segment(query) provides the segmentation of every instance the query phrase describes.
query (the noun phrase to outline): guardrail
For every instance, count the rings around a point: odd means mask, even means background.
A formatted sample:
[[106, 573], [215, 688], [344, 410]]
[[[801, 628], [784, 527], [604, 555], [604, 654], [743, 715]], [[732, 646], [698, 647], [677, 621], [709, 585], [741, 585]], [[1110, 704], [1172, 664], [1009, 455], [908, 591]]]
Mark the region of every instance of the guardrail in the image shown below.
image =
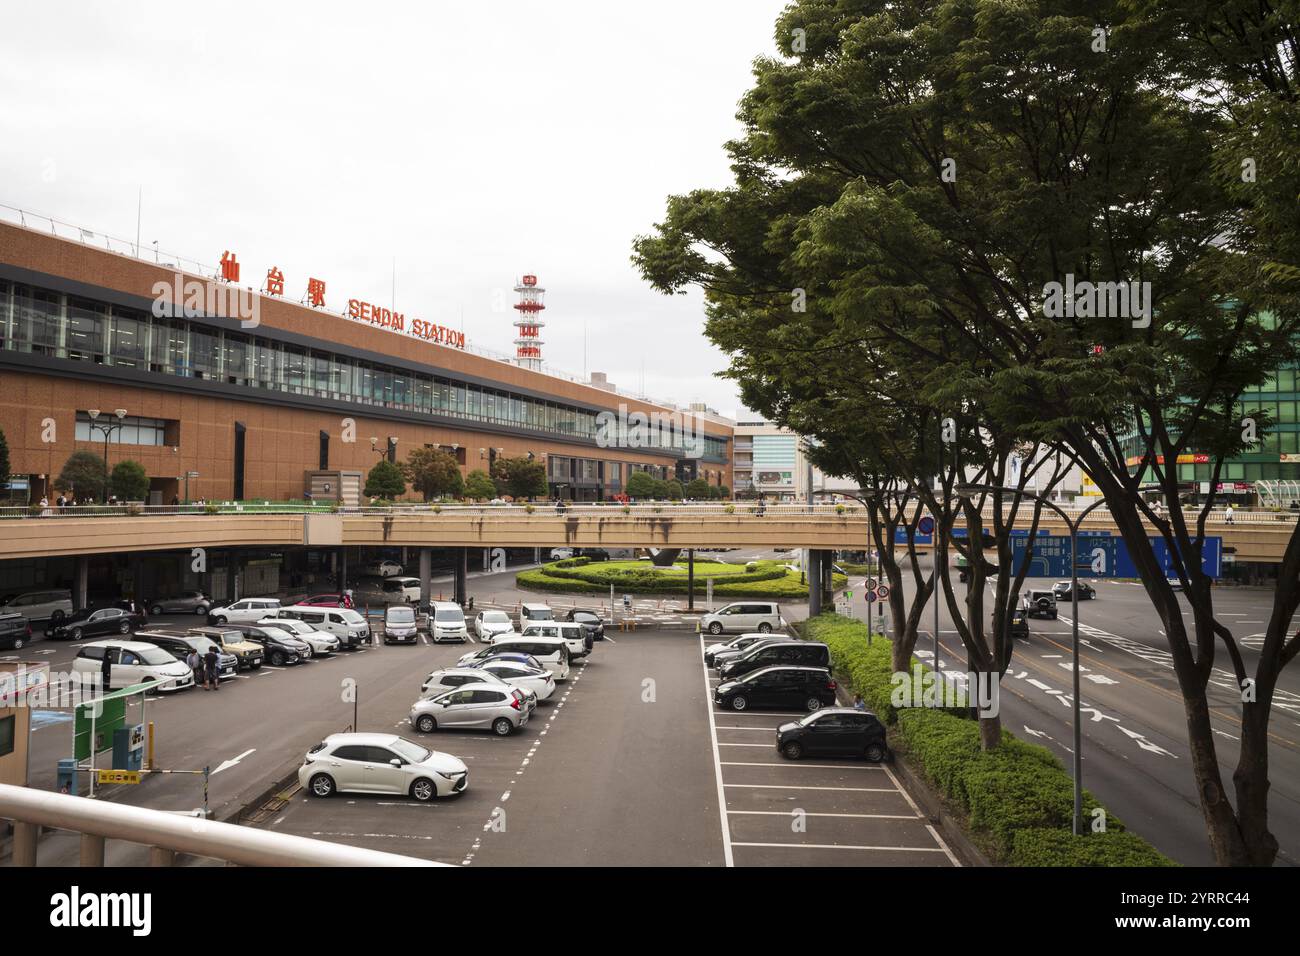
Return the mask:
[[81, 833], [81, 866], [103, 866], [105, 840], [111, 838], [151, 847], [151, 865], [174, 865], [176, 852], [248, 866], [417, 867], [450, 865], [422, 859], [149, 809], [22, 787], [0, 784], [0, 818], [14, 820], [13, 865], [35, 867], [40, 826]]

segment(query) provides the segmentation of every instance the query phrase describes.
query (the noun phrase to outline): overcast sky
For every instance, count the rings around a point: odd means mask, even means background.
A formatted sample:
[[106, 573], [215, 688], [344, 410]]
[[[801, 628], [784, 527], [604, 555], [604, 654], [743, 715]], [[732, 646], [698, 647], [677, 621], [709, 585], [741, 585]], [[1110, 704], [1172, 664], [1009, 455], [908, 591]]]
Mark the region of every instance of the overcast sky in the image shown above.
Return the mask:
[[217, 4], [48, 2], [10, 6], [0, 40], [0, 203], [32, 209], [101, 232], [133, 238], [139, 187], [143, 186], [142, 244], [211, 264], [230, 248], [243, 264], [242, 284], [258, 286], [272, 264], [286, 273], [286, 293], [300, 297], [309, 274], [327, 281], [326, 304], [340, 310], [351, 297], [388, 305], [396, 258], [396, 305], [408, 315], [463, 328], [469, 344], [513, 353], [513, 283], [529, 271], [548, 289], [544, 355], [549, 365], [578, 374], [588, 371], [604, 371], [621, 387], [647, 392], [670, 401], [703, 400], [727, 414], [740, 411], [733, 386], [713, 376], [726, 360], [703, 336], [700, 295], [665, 297], [648, 288], [630, 265], [631, 240], [661, 218], [668, 194], [730, 182], [722, 144], [740, 130], [734, 116], [755, 56], [771, 52], [774, 21], [786, 0], [662, 0], [645, 6], [576, 0], [455, 4], [223, 2]]

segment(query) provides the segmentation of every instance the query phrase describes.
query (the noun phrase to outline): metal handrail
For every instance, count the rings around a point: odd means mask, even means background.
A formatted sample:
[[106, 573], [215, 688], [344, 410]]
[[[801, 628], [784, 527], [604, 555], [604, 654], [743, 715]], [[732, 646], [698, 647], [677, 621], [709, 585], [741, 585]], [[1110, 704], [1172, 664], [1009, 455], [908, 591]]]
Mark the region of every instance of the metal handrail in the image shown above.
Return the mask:
[[[31, 826], [43, 826], [76, 832], [100, 839], [109, 838], [247, 866], [383, 866], [390, 867], [445, 866], [449, 864], [287, 834], [277, 833], [139, 807], [10, 785], [0, 784], [0, 817]], [[34, 840], [27, 849], [28, 861], [14, 861], [34, 865]]]

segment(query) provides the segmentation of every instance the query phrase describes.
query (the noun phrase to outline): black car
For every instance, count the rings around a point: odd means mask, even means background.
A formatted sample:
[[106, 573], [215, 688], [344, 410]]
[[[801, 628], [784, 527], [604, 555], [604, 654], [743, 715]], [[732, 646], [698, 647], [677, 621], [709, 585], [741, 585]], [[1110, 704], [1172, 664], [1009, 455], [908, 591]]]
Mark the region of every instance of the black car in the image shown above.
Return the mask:
[[32, 631], [30, 623], [23, 615], [16, 613], [0, 613], [0, 649], [20, 649], [31, 641]]
[[575, 609], [570, 611], [565, 620], [582, 624], [586, 633], [587, 640], [604, 640], [604, 621], [599, 615], [586, 611]]
[[739, 656], [721, 664], [718, 669], [718, 676], [724, 681], [734, 680], [752, 672], [774, 665], [795, 665], [810, 666], [829, 670], [831, 666], [829, 650], [825, 643], [794, 640], [782, 640], [773, 642], [753, 645]]
[[57, 622], [52, 621], [45, 635], [50, 638], [78, 640], [94, 636], [132, 633], [148, 623], [144, 614], [117, 606], [110, 606], [97, 609], [84, 609], [77, 611]]
[[582, 548], [575, 551], [575, 557], [585, 557], [593, 561], [606, 561], [610, 560], [609, 552], [603, 548]]
[[[1053, 594], [1058, 602], [1071, 601], [1071, 582], [1062, 580], [1053, 586]], [[1079, 600], [1090, 600], [1096, 598], [1096, 591], [1092, 586], [1082, 581], [1078, 581]]]
[[837, 685], [826, 668], [802, 666], [773, 666], [752, 672], [737, 680], [725, 680], [715, 689], [714, 700], [720, 706], [739, 711], [759, 707], [792, 708], [804, 710], [816, 710], [835, 703]]
[[796, 760], [804, 756], [854, 756], [877, 762], [890, 759], [891, 755], [886, 739], [886, 729], [874, 713], [841, 707], [833, 707], [812, 713], [798, 721], [781, 725], [776, 732], [776, 746], [779, 753], [788, 759]]
[[1011, 613], [1009, 630], [1012, 639], [1024, 641], [1028, 640], [1029, 634], [1028, 617], [1026, 611], [1022, 608], [1016, 608]]
[[275, 628], [265, 628], [254, 625], [239, 624], [227, 626], [241, 631], [248, 640], [261, 645], [264, 649], [264, 661], [273, 666], [282, 666], [301, 662], [309, 656], [307, 645], [291, 637], [285, 632]]

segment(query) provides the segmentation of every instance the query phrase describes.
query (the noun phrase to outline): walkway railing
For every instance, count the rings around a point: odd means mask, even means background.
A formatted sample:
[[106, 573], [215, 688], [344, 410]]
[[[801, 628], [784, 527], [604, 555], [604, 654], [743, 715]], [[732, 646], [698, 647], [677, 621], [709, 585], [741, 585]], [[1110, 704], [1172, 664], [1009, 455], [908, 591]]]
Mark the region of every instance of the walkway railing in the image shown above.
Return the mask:
[[35, 867], [41, 826], [81, 833], [80, 861], [82, 866], [104, 866], [105, 841], [110, 838], [150, 847], [151, 865], [174, 865], [176, 852], [248, 866], [404, 866], [448, 866], [438, 862], [160, 811], [27, 788], [0, 784], [0, 819], [14, 820], [13, 865]]

